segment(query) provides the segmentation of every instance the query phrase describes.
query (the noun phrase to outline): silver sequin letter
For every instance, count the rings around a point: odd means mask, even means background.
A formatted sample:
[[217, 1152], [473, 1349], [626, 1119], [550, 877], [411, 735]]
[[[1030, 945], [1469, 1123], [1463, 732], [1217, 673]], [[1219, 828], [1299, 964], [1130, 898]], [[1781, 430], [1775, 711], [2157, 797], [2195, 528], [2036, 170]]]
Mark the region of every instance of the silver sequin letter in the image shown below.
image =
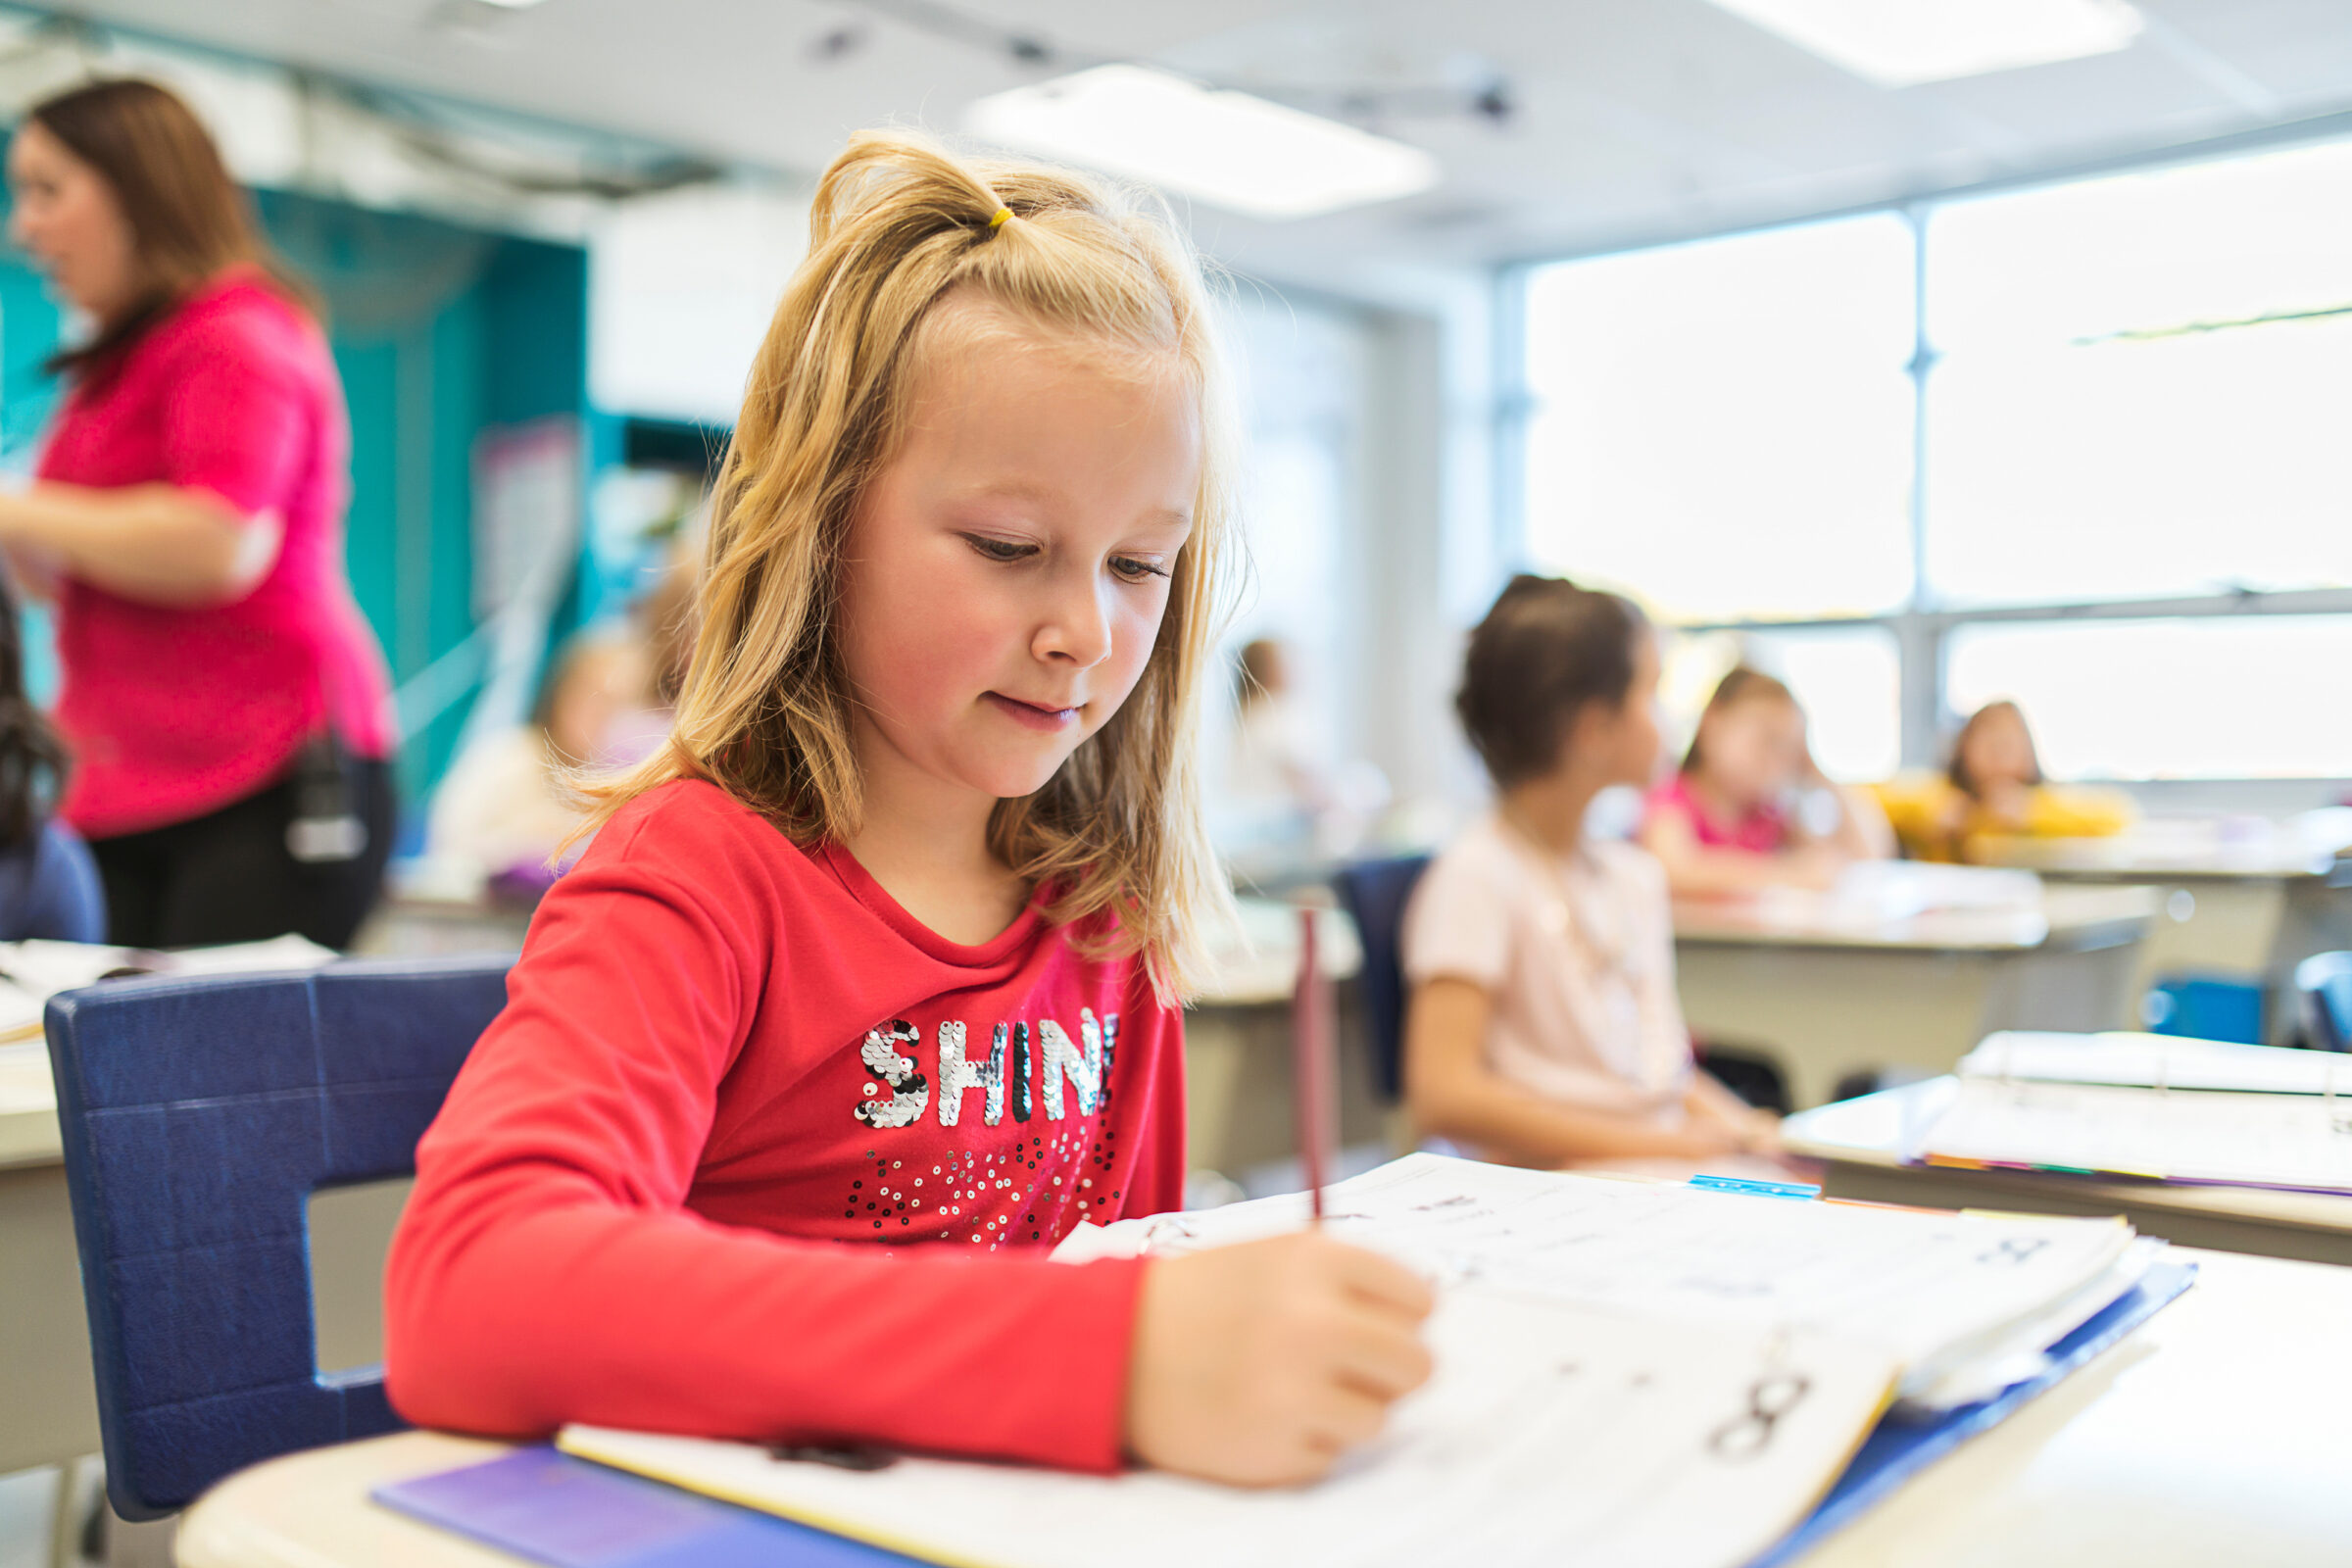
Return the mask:
[[1044, 1106], [1049, 1119], [1061, 1120], [1064, 1114], [1063, 1082], [1065, 1076], [1076, 1088], [1080, 1114], [1095, 1113], [1102, 1078], [1102, 1041], [1090, 1011], [1081, 1009], [1083, 1054], [1057, 1022], [1048, 1019], [1038, 1023]]
[[1004, 1116], [1004, 1097], [1005, 1031], [1001, 1025], [996, 1029], [988, 1057], [984, 1062], [970, 1060], [965, 1056], [966, 1027], [961, 1020], [947, 1020], [938, 1025], [939, 1098], [937, 1114], [940, 1126], [956, 1127], [965, 1091], [977, 1087], [984, 1091], [984, 1122], [989, 1127], [999, 1126]]
[[895, 1047], [919, 1043], [919, 1030], [906, 1020], [892, 1020], [885, 1029], [869, 1030], [860, 1049], [860, 1057], [867, 1070], [894, 1092], [889, 1103], [867, 1101], [853, 1108], [857, 1120], [879, 1129], [906, 1127], [919, 1118], [928, 1103], [930, 1089], [912, 1057], [901, 1055]]

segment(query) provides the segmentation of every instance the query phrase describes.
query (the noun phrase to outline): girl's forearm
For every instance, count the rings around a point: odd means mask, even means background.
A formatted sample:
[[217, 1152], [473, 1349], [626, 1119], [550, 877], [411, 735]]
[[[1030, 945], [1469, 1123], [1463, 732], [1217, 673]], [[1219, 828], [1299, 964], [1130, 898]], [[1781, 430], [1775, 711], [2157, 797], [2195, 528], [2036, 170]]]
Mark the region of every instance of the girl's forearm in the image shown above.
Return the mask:
[[1660, 1128], [1629, 1115], [1539, 1101], [1522, 1088], [1494, 1080], [1417, 1097], [1412, 1107], [1415, 1122], [1424, 1133], [1463, 1142], [1510, 1162], [1534, 1166], [1556, 1166], [1573, 1161], [1617, 1158], [1704, 1156], [1725, 1152], [1735, 1145], [1728, 1131], [1706, 1122], [1683, 1128]]

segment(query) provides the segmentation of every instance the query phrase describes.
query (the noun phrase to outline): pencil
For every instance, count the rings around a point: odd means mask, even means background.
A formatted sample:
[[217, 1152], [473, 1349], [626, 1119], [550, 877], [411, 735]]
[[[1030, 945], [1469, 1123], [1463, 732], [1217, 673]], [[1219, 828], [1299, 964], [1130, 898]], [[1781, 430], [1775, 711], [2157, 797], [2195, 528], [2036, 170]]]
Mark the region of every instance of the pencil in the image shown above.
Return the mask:
[[1318, 970], [1316, 911], [1310, 907], [1299, 908], [1299, 961], [1293, 1012], [1293, 1034], [1297, 1134], [1304, 1184], [1310, 1194], [1313, 1224], [1321, 1225], [1324, 1214], [1324, 1188], [1328, 1175], [1334, 1127], [1331, 998]]

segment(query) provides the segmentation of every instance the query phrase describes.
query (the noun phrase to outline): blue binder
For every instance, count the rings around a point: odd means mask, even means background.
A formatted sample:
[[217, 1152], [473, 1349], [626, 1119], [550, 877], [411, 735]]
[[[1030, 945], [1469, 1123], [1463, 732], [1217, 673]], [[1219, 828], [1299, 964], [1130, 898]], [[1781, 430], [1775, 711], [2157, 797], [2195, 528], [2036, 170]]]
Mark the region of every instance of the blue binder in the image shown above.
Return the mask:
[[[596, 1464], [537, 1445], [488, 1462], [380, 1487], [372, 1494], [378, 1502], [552, 1568], [904, 1568], [920, 1560]], [[2163, 1262], [2150, 1269], [2132, 1290], [2048, 1349], [2042, 1370], [1985, 1400], [1923, 1419], [1886, 1416], [1811, 1516], [1747, 1568], [1784, 1568], [1886, 1496], [1917, 1470], [2006, 1417], [2104, 1350], [2190, 1286], [2196, 1266]]]

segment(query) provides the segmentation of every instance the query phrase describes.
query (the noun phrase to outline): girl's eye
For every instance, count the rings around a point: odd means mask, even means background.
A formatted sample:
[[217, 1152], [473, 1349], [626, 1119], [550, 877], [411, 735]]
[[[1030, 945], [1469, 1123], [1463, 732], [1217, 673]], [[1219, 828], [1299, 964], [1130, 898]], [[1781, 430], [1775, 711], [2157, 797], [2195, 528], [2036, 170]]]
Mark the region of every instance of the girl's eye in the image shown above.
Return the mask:
[[1035, 554], [1035, 546], [984, 535], [966, 534], [963, 538], [975, 551], [987, 559], [1000, 562], [1013, 562]]
[[1166, 578], [1169, 574], [1167, 569], [1154, 564], [1135, 558], [1123, 557], [1113, 557], [1109, 563], [1114, 572], [1125, 581], [1141, 584], [1154, 577]]

